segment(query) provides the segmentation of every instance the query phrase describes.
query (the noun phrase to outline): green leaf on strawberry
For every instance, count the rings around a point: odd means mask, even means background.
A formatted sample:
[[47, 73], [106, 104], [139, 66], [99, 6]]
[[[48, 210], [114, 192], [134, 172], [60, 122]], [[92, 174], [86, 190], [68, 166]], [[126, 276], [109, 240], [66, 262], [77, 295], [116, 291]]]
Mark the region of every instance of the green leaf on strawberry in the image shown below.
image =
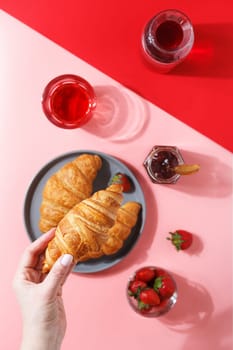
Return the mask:
[[159, 290], [162, 286], [162, 281], [163, 277], [161, 276], [162, 277], [157, 277], [154, 282], [153, 289], [157, 292], [159, 292]]
[[132, 184], [129, 178], [126, 174], [120, 173], [116, 173], [112, 178], [110, 182], [110, 186], [112, 184], [119, 184], [123, 186], [123, 192], [130, 192], [132, 189]]
[[152, 306], [143, 302], [139, 300], [138, 301], [138, 305], [137, 305], [139, 310], [142, 311], [148, 311], [150, 310]]
[[147, 286], [148, 285], [145, 282], [141, 281], [134, 280], [136, 281], [131, 281], [130, 285], [129, 286], [128, 293], [130, 296], [134, 296], [136, 298], [138, 297], [141, 291], [142, 290], [146, 288]]
[[170, 298], [173, 294], [175, 291], [175, 285], [171, 277], [167, 275], [163, 275], [165, 276], [160, 276], [156, 278], [154, 282], [153, 289], [158, 293], [160, 297], [165, 298]]
[[177, 251], [184, 250], [190, 247], [192, 243], [193, 239], [193, 238], [192, 234], [187, 231], [183, 230], [177, 230], [174, 232], [170, 232], [168, 233], [172, 236], [166, 238], [171, 241], [171, 242], [175, 247]]

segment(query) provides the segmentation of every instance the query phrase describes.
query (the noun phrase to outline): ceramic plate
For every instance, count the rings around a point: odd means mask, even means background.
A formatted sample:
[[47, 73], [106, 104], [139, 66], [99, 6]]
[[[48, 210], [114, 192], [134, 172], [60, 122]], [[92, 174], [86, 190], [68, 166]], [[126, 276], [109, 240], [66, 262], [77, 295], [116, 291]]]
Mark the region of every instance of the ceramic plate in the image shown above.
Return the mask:
[[39, 211], [42, 199], [42, 192], [45, 184], [49, 177], [66, 163], [71, 161], [83, 153], [96, 154], [100, 156], [103, 162], [102, 167], [98, 173], [94, 183], [94, 192], [107, 187], [113, 175], [118, 172], [125, 173], [131, 179], [133, 186], [131, 193], [124, 193], [124, 199], [123, 203], [129, 201], [136, 201], [142, 204], [142, 209], [137, 222], [130, 235], [119, 252], [110, 256], [105, 256], [97, 259], [89, 260], [85, 262], [79, 263], [74, 267], [74, 272], [83, 273], [91, 273], [101, 271], [109, 268], [115, 265], [125, 257], [133, 247], [142, 233], [145, 220], [146, 208], [144, 195], [140, 185], [137, 179], [131, 170], [121, 161], [110, 155], [103, 153], [87, 150], [83, 150], [62, 155], [46, 164], [37, 174], [32, 181], [26, 194], [24, 206], [24, 218], [26, 229], [31, 240], [33, 241], [41, 235], [38, 225], [40, 213]]

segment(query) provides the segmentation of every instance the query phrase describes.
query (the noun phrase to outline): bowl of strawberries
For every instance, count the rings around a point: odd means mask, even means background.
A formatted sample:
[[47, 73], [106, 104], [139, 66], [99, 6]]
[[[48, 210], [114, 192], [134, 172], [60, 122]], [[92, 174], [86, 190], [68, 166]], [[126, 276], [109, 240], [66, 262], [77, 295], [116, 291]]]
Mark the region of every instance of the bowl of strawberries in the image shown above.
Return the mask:
[[157, 317], [162, 315], [166, 313], [175, 305], [178, 296], [176, 283], [171, 273], [164, 269], [160, 267], [152, 266], [146, 266], [140, 268], [134, 272], [130, 278], [127, 284], [127, 297], [130, 305], [133, 309], [135, 311], [143, 316], [150, 317]]

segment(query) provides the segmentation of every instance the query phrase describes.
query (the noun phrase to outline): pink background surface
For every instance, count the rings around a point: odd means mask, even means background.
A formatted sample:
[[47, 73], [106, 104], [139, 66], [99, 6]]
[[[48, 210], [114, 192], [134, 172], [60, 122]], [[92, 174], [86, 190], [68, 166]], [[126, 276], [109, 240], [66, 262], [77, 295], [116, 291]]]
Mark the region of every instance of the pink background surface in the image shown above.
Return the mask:
[[[63, 290], [68, 322], [68, 328], [62, 349], [110, 349], [131, 348], [137, 350], [156, 346], [164, 349], [189, 350], [199, 349], [228, 350], [232, 347], [232, 155], [228, 151], [91, 66], [3, 12], [0, 12], [1, 34], [0, 40], [1, 108], [0, 128], [1, 154], [0, 208], [2, 228], [0, 238], [1, 248], [1, 307], [0, 347], [4, 349], [17, 349], [20, 343], [21, 331], [21, 318], [11, 285], [12, 279], [22, 251], [29, 242], [24, 226], [22, 214], [24, 199], [29, 183], [42, 166], [56, 156], [70, 151], [86, 149], [106, 152], [125, 162], [135, 173], [143, 189], [147, 204], [147, 218], [143, 234], [137, 245], [123, 261], [107, 271], [88, 275], [72, 274]], [[93, 119], [85, 128], [77, 130], [61, 130], [49, 123], [42, 113], [40, 102], [42, 90], [49, 80], [55, 76], [64, 73], [80, 74], [95, 87], [99, 103]], [[146, 319], [136, 314], [129, 308], [125, 295], [125, 288], [128, 277], [137, 268], [147, 264], [161, 266], [173, 272], [178, 285], [179, 299], [174, 309], [166, 316], [156, 319]], [[174, 186], [155, 185], [150, 182], [142, 166], [145, 157], [154, 144], [175, 145], [180, 148], [186, 162], [198, 162], [202, 168], [198, 174], [183, 178]], [[165, 238], [168, 232], [178, 228], [186, 229], [195, 234], [193, 246], [186, 252], [177, 253], [169, 244]]]

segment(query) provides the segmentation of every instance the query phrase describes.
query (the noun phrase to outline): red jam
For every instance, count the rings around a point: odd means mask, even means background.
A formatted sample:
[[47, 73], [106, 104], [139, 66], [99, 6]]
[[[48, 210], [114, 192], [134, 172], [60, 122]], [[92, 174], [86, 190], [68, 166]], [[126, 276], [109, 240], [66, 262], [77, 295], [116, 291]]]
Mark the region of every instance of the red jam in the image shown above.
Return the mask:
[[174, 169], [177, 165], [184, 164], [183, 159], [177, 147], [171, 146], [154, 146], [153, 148], [144, 161], [144, 165], [150, 178], [154, 183], [159, 183], [163, 184], [175, 183], [179, 179], [180, 175], [176, 173]]
[[174, 176], [175, 174], [174, 167], [178, 165], [178, 160], [176, 156], [172, 153], [168, 151], [158, 151], [160, 152], [154, 154], [151, 163], [151, 169], [155, 176], [161, 179], [168, 179]]

